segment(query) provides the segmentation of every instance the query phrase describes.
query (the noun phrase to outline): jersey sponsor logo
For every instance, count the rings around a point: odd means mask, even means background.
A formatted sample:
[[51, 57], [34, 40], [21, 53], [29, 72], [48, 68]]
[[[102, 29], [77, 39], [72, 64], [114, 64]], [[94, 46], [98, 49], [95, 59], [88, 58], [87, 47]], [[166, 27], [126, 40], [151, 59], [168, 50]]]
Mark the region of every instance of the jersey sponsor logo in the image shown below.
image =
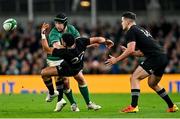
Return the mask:
[[60, 65], [58, 66], [57, 66], [60, 71], [62, 68]]
[[80, 53], [78, 57], [76, 57], [71, 60], [72, 64], [76, 64], [83, 60], [83, 57], [85, 52], [84, 51]]
[[151, 68], [149, 71], [152, 75], [154, 72]]

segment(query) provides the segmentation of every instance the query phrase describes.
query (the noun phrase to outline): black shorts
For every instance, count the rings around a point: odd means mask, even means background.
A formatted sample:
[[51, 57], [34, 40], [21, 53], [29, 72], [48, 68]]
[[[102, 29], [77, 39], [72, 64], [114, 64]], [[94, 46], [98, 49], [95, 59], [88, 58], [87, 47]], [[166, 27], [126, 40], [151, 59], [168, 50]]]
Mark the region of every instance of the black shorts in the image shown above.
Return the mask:
[[152, 57], [147, 58], [146, 60], [140, 63], [140, 66], [147, 72], [151, 75], [151, 74], [155, 74], [153, 75], [161, 77], [163, 74], [165, 69], [168, 64], [169, 61], [166, 54], [160, 54], [160, 55]]
[[60, 64], [61, 65], [56, 66], [57, 72], [58, 70], [58, 75], [61, 76], [67, 76], [68, 77], [77, 75], [82, 69], [75, 69], [71, 67], [64, 61]]

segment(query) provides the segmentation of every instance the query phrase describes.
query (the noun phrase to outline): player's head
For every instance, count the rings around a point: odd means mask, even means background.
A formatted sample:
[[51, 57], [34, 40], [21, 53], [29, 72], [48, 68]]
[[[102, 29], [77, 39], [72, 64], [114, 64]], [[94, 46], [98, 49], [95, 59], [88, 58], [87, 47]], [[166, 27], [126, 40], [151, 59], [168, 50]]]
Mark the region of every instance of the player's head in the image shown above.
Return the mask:
[[132, 25], [130, 24], [135, 23], [136, 18], [136, 14], [132, 12], [131, 12], [127, 11], [129, 12], [124, 12], [122, 16], [122, 26], [123, 30], [128, 30], [129, 25]]
[[67, 20], [68, 20], [66, 15], [63, 13], [59, 13], [54, 19], [55, 23], [55, 26], [59, 32], [63, 32], [67, 25]]
[[65, 46], [70, 47], [75, 43], [75, 39], [73, 35], [69, 33], [64, 33], [62, 36], [62, 45]]

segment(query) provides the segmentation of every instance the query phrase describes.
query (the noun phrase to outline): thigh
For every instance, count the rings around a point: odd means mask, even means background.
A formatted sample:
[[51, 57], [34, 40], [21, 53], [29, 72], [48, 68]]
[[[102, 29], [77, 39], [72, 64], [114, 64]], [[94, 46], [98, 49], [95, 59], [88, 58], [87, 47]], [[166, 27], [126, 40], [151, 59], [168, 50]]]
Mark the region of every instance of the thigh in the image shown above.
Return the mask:
[[158, 56], [156, 56], [148, 58], [143, 62], [139, 65], [142, 67], [144, 67], [142, 68], [151, 75], [152, 74], [157, 76], [160, 77], [163, 75], [165, 67], [167, 66], [168, 62], [167, 56], [165, 54], [161, 54]]
[[65, 77], [63, 77], [64, 87], [66, 89], [70, 89], [70, 85], [69, 78]]
[[71, 71], [68, 67], [66, 68], [59, 65], [60, 66], [56, 66], [57, 72], [58, 70], [58, 75], [62, 77], [66, 76], [68, 76], [66, 77], [71, 76]]
[[167, 56], [166, 55], [162, 55], [160, 56], [159, 57], [159, 61], [157, 61], [157, 65], [158, 64], [156, 69], [155, 70], [153, 74], [157, 77], [162, 77], [162, 76], [164, 73], [164, 71], [169, 62]]
[[79, 71], [77, 71], [73, 69], [72, 70], [72, 66], [71, 68], [68, 64], [63, 63], [63, 66], [59, 65], [60, 66], [56, 66], [56, 68], [58, 72], [59, 76], [64, 77], [70, 77], [75, 75], [78, 74]]
[[47, 67], [42, 70], [41, 74], [44, 76], [58, 76], [58, 72], [56, 67], [52, 66], [53, 67]]
[[147, 58], [146, 60], [140, 63], [140, 65], [149, 75], [153, 74], [153, 73], [155, 69], [153, 69], [157, 67], [156, 64], [155, 59], [153, 58]]
[[133, 71], [132, 78], [133, 78], [141, 80], [149, 76], [149, 73], [145, 70], [142, 68], [144, 67], [138, 66], [134, 72]]
[[[48, 66], [56, 66], [60, 65], [63, 61], [64, 60], [55, 60], [55, 61], [47, 59], [46, 62]], [[54, 79], [56, 82], [60, 80], [60, 81], [63, 80], [62, 77], [58, 76], [55, 76]]]

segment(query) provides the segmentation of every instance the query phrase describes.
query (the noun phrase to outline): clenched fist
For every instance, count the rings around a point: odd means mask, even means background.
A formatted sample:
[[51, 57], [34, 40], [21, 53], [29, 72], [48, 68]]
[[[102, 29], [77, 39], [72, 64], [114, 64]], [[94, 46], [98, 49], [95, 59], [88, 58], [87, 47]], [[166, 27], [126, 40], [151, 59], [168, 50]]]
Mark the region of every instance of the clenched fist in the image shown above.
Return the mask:
[[41, 28], [41, 33], [45, 34], [46, 30], [49, 28], [49, 24], [45, 23], [44, 22]]

